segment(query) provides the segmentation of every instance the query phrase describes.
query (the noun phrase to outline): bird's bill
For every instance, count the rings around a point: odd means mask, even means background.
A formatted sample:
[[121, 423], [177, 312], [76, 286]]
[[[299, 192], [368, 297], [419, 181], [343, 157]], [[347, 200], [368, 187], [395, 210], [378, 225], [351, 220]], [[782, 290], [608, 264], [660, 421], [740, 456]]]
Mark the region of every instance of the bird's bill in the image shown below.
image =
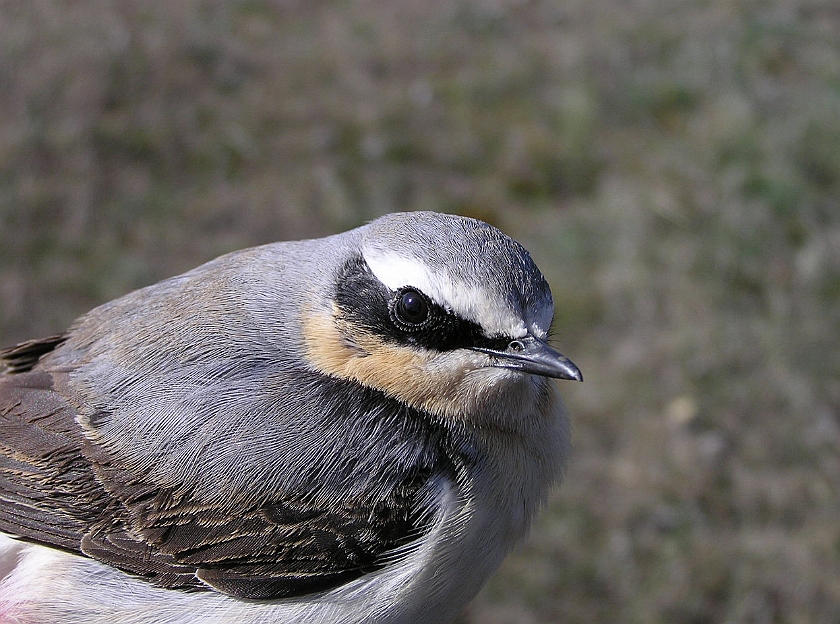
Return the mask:
[[511, 341], [506, 350], [499, 350], [476, 347], [474, 350], [493, 356], [490, 366], [510, 369], [532, 374], [566, 380], [583, 381], [583, 376], [578, 367], [568, 358], [552, 348], [545, 342], [533, 336]]

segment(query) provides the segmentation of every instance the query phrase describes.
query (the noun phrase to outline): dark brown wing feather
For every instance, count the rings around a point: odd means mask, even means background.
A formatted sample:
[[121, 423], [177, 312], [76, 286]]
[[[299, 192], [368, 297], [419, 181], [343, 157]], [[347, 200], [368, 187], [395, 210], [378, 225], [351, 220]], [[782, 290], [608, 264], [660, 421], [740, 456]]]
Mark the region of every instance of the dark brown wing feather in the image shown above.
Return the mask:
[[52, 377], [42, 371], [0, 376], [0, 507], [0, 530], [72, 551], [78, 551], [79, 540], [108, 498], [104, 490], [91, 477], [89, 464], [79, 452], [80, 442], [72, 431], [74, 412], [62, 398], [52, 390]]
[[8, 371], [0, 376], [0, 530], [24, 539], [83, 554], [144, 577], [161, 586], [190, 590], [206, 589], [208, 585], [230, 595], [246, 598], [278, 598], [326, 590], [381, 566], [382, 555], [420, 535], [427, 528], [433, 513], [428, 505], [417, 505], [421, 490], [428, 487], [431, 472], [425, 467], [385, 496], [375, 510], [352, 500], [337, 501], [319, 509], [291, 495], [239, 511], [235, 516], [220, 514], [220, 510], [177, 499], [169, 490], [135, 480], [102, 449], [85, 438], [77, 424], [75, 409], [55, 390], [51, 374], [37, 369], [38, 359], [63, 342], [63, 336], [28, 342], [0, 353]]
[[27, 341], [4, 349], [0, 349], [0, 360], [7, 368], [7, 372], [22, 372], [30, 370], [43, 355], [50, 352], [68, 339], [66, 334], [57, 334], [46, 338]]

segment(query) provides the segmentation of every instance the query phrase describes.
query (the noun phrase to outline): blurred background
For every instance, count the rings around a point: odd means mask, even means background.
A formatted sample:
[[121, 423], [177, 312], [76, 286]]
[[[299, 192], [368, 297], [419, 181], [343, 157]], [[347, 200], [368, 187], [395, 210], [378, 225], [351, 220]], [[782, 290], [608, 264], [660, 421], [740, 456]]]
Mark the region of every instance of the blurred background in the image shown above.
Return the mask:
[[267, 242], [336, 233], [390, 211], [430, 209], [480, 217], [526, 244], [552, 285], [557, 305], [557, 346], [584, 370], [585, 384], [562, 383], [574, 424], [574, 455], [563, 487], [556, 492], [527, 544], [512, 555], [462, 618], [461, 624], [638, 623], [840, 623], [840, 5], [834, 0], [384, 0], [323, 2], [315, 0], [0, 1], [0, 344], [56, 333], [91, 307], [235, 249]]

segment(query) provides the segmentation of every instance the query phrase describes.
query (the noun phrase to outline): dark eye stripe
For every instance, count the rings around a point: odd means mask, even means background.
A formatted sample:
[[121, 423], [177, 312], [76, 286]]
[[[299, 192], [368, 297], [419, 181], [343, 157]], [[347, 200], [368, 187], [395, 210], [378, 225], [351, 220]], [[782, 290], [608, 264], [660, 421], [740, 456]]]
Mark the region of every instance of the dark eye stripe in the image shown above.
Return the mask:
[[[505, 349], [511, 338], [485, 336], [478, 324], [462, 318], [433, 302], [417, 288], [405, 287], [393, 292], [383, 285], [370, 271], [363, 259], [360, 257], [346, 264], [337, 282], [335, 300], [346, 319], [355, 325], [394, 343], [410, 345], [440, 351], [446, 351], [460, 348], [479, 347], [498, 349]], [[426, 306], [425, 318], [415, 323], [403, 317], [400, 308], [406, 303], [403, 298], [407, 293], [415, 293]]]

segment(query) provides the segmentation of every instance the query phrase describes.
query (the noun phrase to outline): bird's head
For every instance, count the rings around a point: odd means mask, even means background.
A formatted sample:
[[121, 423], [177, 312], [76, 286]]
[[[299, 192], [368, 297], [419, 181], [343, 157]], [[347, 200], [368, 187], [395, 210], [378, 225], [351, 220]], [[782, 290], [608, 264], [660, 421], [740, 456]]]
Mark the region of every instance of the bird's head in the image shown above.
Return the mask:
[[417, 212], [387, 215], [363, 228], [337, 271], [323, 309], [306, 313], [303, 324], [307, 358], [313, 367], [323, 373], [375, 388], [412, 406], [438, 415], [467, 418], [487, 411], [488, 405], [542, 386], [546, 377], [581, 381], [581, 371], [569, 360], [546, 343], [553, 316], [553, 300], [547, 283], [525, 248], [498, 230], [476, 219], [433, 213]]

